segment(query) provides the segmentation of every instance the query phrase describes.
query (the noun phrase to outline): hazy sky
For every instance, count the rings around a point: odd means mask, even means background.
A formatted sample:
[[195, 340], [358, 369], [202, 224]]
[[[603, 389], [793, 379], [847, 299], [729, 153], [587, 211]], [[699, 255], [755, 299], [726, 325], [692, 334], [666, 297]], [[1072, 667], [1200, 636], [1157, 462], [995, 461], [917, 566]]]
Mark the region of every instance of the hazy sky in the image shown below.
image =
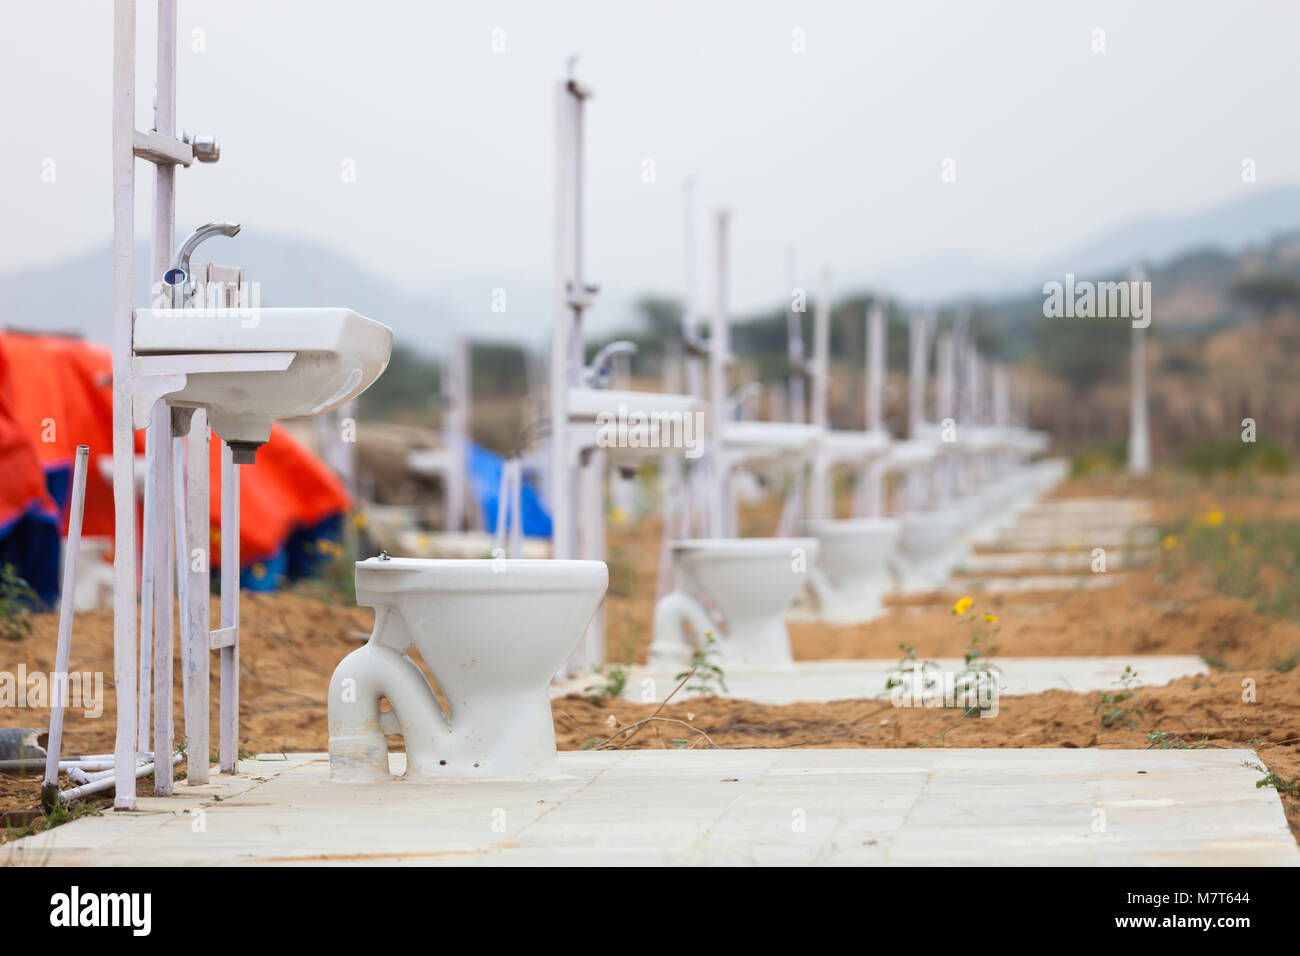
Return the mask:
[[[1294, 79], [1300, 5], [1293, 2], [807, 2], [449, 2], [181, 0], [178, 122], [220, 136], [222, 160], [180, 172], [178, 225], [230, 217], [257, 231], [303, 235], [345, 251], [379, 274], [413, 287], [459, 275], [548, 278], [552, 259], [553, 86], [570, 54], [581, 54], [578, 75], [595, 90], [588, 123], [588, 274], [622, 289], [676, 291], [681, 285], [681, 181], [698, 176], [700, 265], [707, 268], [706, 212], [719, 203], [734, 208], [734, 301], [740, 309], [780, 297], [783, 249], [792, 242], [807, 275], [826, 262], [841, 275], [869, 276], [875, 269], [952, 250], [1022, 262], [1069, 246], [1132, 216], [1196, 209], [1240, 194], [1242, 158], [1255, 159], [1261, 186], [1300, 181], [1300, 85]], [[53, 261], [109, 241], [112, 4], [107, 0], [1, 0], [0, 121], [1, 272]], [[151, 126], [153, 3], [141, 0], [137, 127]], [[137, 228], [147, 234], [151, 178], [140, 163]], [[942, 163], [955, 159], [956, 183], [941, 182]], [[657, 182], [642, 182], [645, 159], [655, 160]], [[806, 52], [794, 52], [794, 30], [806, 31]], [[505, 52], [492, 52], [495, 29], [504, 30]], [[344, 161], [354, 163], [356, 182], [343, 182]], [[1104, 30], [1105, 53], [1093, 52], [1097, 29]], [[40, 179], [53, 158], [55, 183]]]

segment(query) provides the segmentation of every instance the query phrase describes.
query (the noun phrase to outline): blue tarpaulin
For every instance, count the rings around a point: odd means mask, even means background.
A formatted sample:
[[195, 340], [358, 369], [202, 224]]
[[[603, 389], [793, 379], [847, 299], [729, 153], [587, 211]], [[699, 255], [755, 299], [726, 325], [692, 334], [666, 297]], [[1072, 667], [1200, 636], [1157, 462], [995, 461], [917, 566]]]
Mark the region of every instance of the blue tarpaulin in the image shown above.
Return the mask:
[[[481, 510], [483, 527], [490, 533], [495, 533], [498, 513], [498, 496], [504, 464], [503, 456], [471, 442], [469, 446], [469, 479], [473, 495]], [[551, 518], [543, 506], [540, 492], [532, 481], [525, 477], [521, 493], [521, 506], [523, 521], [523, 535], [533, 537], [551, 537]]]

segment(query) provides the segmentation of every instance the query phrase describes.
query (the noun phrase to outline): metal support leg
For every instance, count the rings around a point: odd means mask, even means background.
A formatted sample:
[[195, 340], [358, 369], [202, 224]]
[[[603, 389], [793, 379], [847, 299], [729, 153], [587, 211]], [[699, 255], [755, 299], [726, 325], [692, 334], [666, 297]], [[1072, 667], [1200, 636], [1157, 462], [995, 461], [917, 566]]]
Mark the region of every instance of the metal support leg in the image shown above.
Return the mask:
[[210, 528], [209, 523], [209, 456], [207, 414], [203, 408], [193, 412], [188, 439], [187, 528], [185, 534], [188, 546], [183, 577], [187, 580], [187, 607], [184, 613], [185, 627], [183, 639], [188, 648], [189, 708], [186, 713], [187, 759], [187, 784], [202, 785], [209, 781], [210, 735], [209, 672], [210, 668], [209, 571]]
[[220, 649], [220, 704], [219, 727], [220, 768], [223, 773], [236, 773], [238, 754], [239, 670], [239, 498], [240, 494], [239, 467], [234, 464], [231, 448], [222, 441], [221, 452], [221, 575], [220, 622], [222, 628], [234, 628], [234, 642]]
[[171, 420], [171, 410], [164, 402], [158, 402], [154, 407], [150, 428], [154, 435], [153, 449], [155, 460], [146, 465], [154, 476], [153, 489], [154, 538], [144, 544], [152, 549], [153, 571], [154, 741], [154, 792], [158, 797], [173, 794], [173, 763], [163, 755], [172, 754], [174, 739], [173, 714], [173, 612], [172, 515], [170, 499]]

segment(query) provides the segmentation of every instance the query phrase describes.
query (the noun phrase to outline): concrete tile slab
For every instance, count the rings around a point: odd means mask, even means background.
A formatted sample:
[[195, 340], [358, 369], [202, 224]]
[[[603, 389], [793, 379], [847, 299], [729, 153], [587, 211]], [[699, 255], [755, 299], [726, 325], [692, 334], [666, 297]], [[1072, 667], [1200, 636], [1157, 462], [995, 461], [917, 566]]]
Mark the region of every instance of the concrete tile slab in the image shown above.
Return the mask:
[[[563, 752], [561, 779], [507, 782], [332, 784], [323, 755], [294, 755], [271, 771], [245, 760], [240, 767], [262, 778], [216, 776], [211, 787], [232, 795], [201, 804], [201, 816], [182, 813], [111, 813], [78, 821], [14, 844], [22, 862], [75, 865], [401, 864], [420, 865], [688, 864], [861, 865], [867, 864], [1138, 865], [1300, 865], [1300, 856], [1274, 791], [1256, 789], [1252, 751], [970, 750]], [[1104, 830], [1096, 831], [1094, 809], [1105, 809]], [[405, 762], [394, 754], [392, 768], [399, 773]]]

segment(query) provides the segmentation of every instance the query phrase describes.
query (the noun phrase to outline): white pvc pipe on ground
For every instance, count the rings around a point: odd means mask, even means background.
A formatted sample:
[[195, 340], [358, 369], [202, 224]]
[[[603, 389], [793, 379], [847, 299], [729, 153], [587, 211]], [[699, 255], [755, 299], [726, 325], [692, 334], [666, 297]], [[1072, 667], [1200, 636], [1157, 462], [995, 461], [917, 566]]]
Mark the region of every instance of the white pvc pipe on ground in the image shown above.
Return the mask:
[[[66, 804], [109, 789], [115, 787], [120, 768], [100, 775], [96, 774], [92, 781], [84, 785], [61, 792], [59, 796], [60, 801]], [[134, 772], [128, 779], [133, 780], [146, 776], [153, 772], [155, 765], [152, 761], [135, 766]], [[173, 754], [172, 767], [181, 760], [181, 754]]]

